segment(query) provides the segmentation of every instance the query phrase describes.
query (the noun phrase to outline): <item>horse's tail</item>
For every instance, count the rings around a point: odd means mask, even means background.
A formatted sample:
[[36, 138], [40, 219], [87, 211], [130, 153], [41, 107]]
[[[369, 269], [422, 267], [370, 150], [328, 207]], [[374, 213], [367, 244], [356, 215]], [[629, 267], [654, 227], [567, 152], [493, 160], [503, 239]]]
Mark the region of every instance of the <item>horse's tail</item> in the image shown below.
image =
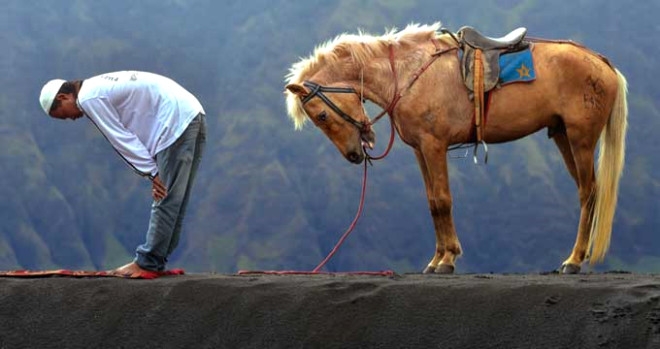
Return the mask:
[[600, 145], [595, 190], [595, 198], [592, 217], [589, 245], [587, 251], [591, 251], [590, 265], [602, 261], [609, 247], [613, 220], [616, 208], [619, 182], [624, 167], [625, 151], [625, 140], [627, 129], [627, 118], [628, 114], [627, 99], [627, 81], [618, 69], [614, 69], [618, 79], [618, 92], [608, 121], [600, 136]]

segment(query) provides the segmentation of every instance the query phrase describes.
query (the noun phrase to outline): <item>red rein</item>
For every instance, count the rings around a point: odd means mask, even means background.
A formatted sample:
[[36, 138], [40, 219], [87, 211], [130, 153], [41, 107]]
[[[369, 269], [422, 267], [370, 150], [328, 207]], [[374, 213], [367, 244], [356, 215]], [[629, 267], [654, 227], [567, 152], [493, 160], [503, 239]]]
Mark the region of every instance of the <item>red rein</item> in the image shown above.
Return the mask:
[[[392, 117], [395, 107], [403, 95], [415, 82], [420, 77], [423, 72], [427, 70], [434, 61], [444, 53], [457, 49], [459, 47], [453, 47], [442, 49], [438, 49], [438, 43], [436, 39], [431, 39], [436, 48], [436, 51], [429, 60], [414, 73], [409, 82], [403, 90], [399, 91], [398, 84], [398, 75], [395, 68], [394, 57], [394, 50], [393, 45], [389, 45], [389, 58], [395, 86], [395, 91], [394, 96], [388, 107], [371, 120], [366, 123], [368, 129], [387, 113], [390, 117], [391, 135], [386, 149], [381, 155], [374, 157], [369, 155], [365, 148], [366, 159], [364, 162], [364, 168], [359, 206], [355, 216], [349, 227], [344, 233], [327, 256], [311, 271], [260, 271], [240, 270], [237, 274], [242, 275], [264, 274], [277, 275], [298, 275], [333, 274], [320, 271], [330, 260], [348, 237], [355, 227], [363, 210], [366, 193], [367, 173], [368, 163], [372, 160], [379, 160], [385, 158], [389, 153], [393, 145], [395, 132], [394, 122]], [[350, 272], [346, 274], [359, 275], [367, 275], [390, 276], [394, 275], [394, 272], [390, 270], [385, 271], [371, 272], [366, 271]]]

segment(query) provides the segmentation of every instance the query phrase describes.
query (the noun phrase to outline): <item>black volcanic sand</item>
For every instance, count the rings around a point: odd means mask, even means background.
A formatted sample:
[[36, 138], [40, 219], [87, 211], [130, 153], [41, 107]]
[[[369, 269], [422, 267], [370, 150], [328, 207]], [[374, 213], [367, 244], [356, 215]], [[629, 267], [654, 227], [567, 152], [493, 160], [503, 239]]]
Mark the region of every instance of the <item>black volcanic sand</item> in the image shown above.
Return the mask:
[[572, 275], [459, 275], [447, 276], [411, 274], [391, 276], [318, 275], [304, 276], [191, 274], [150, 280], [54, 277], [44, 278], [0, 278], [0, 348], [450, 348], [660, 348], [660, 276], [617, 273]]

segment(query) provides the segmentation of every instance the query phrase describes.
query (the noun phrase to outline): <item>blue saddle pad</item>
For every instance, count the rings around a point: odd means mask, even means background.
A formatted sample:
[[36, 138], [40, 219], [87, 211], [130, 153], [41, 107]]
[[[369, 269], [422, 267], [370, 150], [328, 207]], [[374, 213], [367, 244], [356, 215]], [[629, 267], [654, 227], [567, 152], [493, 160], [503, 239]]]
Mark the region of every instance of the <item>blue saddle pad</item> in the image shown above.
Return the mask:
[[535, 80], [536, 76], [531, 51], [528, 47], [526, 50], [510, 53], [502, 54], [499, 59], [500, 71], [500, 82], [502, 85], [515, 82], [529, 82]]

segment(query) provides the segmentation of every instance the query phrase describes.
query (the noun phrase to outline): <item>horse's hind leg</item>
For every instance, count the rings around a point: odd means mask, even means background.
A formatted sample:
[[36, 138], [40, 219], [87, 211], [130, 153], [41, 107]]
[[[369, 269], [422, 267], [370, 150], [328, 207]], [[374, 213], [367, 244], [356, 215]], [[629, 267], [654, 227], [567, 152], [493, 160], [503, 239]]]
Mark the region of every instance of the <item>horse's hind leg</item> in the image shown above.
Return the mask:
[[564, 131], [555, 134], [553, 138], [563, 157], [569, 172], [576, 182], [578, 189], [581, 210], [576, 241], [571, 254], [563, 263], [561, 267], [561, 272], [571, 274], [579, 272], [583, 261], [585, 260], [588, 246], [593, 204], [593, 192], [595, 184], [594, 165], [594, 157], [595, 141], [590, 140], [593, 137], [586, 136], [579, 132]]
[[579, 185], [577, 177], [577, 172], [575, 163], [568, 140], [565, 129], [560, 132], [553, 134], [552, 138], [559, 150], [562, 156], [568, 171], [571, 176], [574, 180], [577, 186]]

